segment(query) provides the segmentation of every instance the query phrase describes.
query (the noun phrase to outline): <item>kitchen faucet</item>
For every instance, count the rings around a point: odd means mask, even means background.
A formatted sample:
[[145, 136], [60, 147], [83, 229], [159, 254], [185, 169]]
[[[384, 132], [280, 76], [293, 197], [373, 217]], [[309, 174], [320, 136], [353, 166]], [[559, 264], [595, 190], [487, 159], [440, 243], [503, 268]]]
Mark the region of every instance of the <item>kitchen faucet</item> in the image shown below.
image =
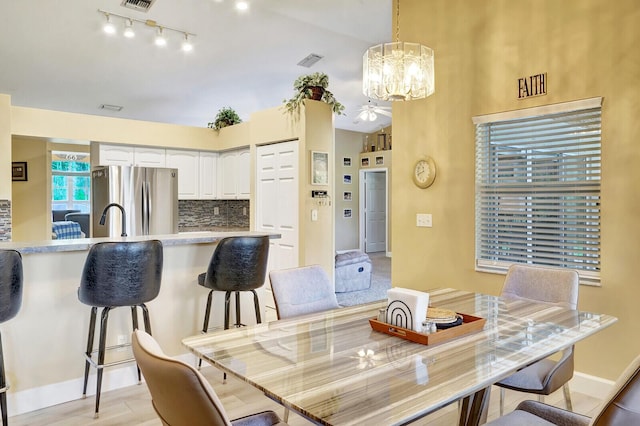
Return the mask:
[[121, 210], [122, 216], [122, 224], [121, 237], [125, 237], [127, 236], [126, 229], [126, 214], [124, 209], [120, 204], [116, 203], [109, 203], [104, 209], [101, 218], [99, 222], [100, 225], [104, 225], [105, 223], [107, 211], [112, 207], [116, 207]]

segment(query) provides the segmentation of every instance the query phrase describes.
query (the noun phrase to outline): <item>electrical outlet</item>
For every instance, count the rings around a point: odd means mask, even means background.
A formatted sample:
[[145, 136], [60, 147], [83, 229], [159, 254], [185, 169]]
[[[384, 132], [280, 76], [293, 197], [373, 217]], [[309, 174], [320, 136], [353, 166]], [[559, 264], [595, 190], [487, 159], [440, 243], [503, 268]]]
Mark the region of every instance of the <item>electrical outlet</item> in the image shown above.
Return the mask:
[[214, 207], [213, 213], [215, 214], [213, 215], [219, 215], [219, 207]]
[[416, 226], [419, 227], [432, 227], [432, 215], [430, 214], [422, 214], [418, 213], [416, 216]]
[[243, 207], [243, 216], [246, 216], [247, 214], [247, 208], [245, 207]]

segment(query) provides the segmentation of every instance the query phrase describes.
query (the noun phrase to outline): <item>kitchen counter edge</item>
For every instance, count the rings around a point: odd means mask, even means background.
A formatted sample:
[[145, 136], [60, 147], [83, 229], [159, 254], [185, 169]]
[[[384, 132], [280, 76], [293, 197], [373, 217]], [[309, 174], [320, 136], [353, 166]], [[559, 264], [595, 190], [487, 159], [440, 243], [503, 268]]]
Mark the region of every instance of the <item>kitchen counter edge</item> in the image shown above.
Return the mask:
[[236, 236], [261, 236], [266, 235], [273, 239], [277, 239], [282, 236], [277, 233], [271, 233], [251, 231], [228, 231], [226, 232], [189, 232], [176, 234], [158, 235], [152, 235], [128, 237], [111, 237], [55, 240], [28, 242], [0, 242], [0, 250], [5, 249], [11, 249], [16, 250], [23, 254], [47, 253], [77, 251], [86, 251], [93, 245], [97, 243], [105, 242], [160, 240], [164, 246], [173, 246], [197, 244], [217, 243], [221, 238]]

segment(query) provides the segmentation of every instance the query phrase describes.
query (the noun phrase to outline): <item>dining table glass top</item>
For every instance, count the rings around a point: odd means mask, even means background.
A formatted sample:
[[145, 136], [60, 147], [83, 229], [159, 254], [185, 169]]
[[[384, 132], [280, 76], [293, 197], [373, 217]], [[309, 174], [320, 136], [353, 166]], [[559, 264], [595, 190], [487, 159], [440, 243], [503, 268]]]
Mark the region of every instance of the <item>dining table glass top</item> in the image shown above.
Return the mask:
[[319, 424], [336, 425], [392, 425], [409, 423], [451, 403], [488, 387], [527, 365], [557, 352], [613, 324], [617, 319], [608, 315], [583, 312], [521, 299], [508, 299], [451, 289], [430, 289], [430, 305], [484, 318], [486, 322], [482, 330], [433, 345], [424, 345], [372, 330], [369, 322], [387, 303], [383, 301], [245, 327], [197, 335], [183, 339], [183, 344], [197, 356], [261, 390], [269, 397]]

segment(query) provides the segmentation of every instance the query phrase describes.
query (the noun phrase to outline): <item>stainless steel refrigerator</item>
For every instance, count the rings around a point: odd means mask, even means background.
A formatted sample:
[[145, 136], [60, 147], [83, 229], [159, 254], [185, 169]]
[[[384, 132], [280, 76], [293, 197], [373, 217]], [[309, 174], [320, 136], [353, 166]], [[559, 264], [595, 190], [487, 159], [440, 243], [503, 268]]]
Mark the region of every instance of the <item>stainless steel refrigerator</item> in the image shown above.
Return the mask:
[[[91, 183], [92, 187], [91, 199], [92, 211], [92, 237], [113, 237], [120, 236], [122, 231], [123, 216], [126, 216], [126, 232], [128, 236], [169, 234], [178, 233], [178, 170], [169, 168], [154, 168], [123, 166], [103, 166], [93, 170]], [[123, 207], [125, 215], [117, 208], [109, 208], [104, 226], [99, 224], [105, 207], [112, 203], [116, 203]]]

